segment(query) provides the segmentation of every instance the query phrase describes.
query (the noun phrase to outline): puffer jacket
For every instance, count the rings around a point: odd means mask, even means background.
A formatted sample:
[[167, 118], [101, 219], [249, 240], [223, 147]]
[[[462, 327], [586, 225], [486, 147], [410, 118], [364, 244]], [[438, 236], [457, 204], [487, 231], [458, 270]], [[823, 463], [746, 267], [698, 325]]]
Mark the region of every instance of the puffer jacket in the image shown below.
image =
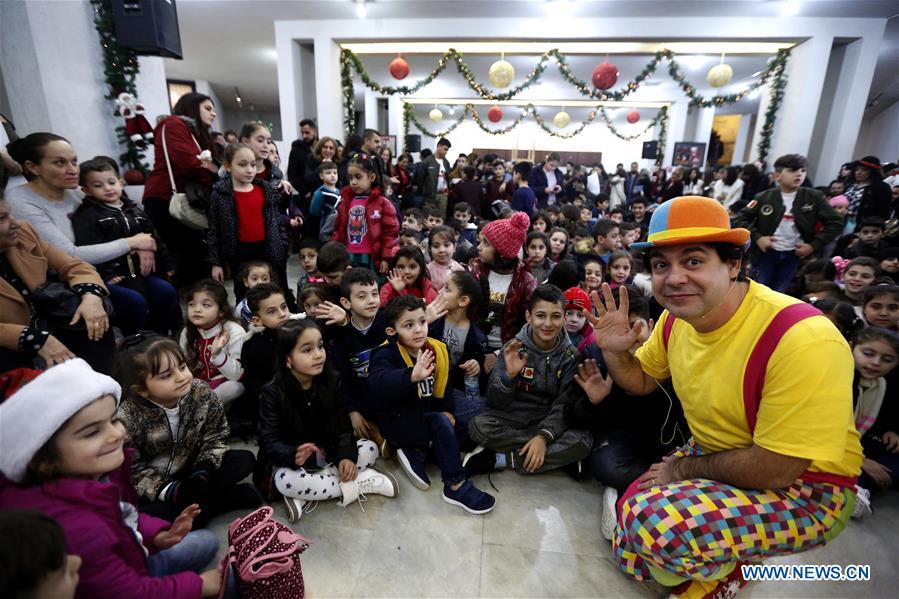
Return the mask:
[[[525, 323], [525, 312], [528, 300], [538, 285], [537, 281], [529, 271], [525, 263], [519, 260], [514, 270], [512, 280], [505, 299], [505, 306], [500, 327], [500, 337], [504, 344], [514, 337]], [[485, 317], [489, 312], [489, 271], [487, 266], [479, 262], [475, 271], [484, 291], [485, 306], [479, 313]], [[483, 321], [479, 325], [484, 332], [488, 334], [491, 326]]]
[[[97, 201], [89, 197], [85, 197], [80, 205], [71, 216], [76, 245], [93, 245], [126, 238], [141, 233], [152, 235], [158, 247], [155, 253], [156, 265], [156, 273], [163, 276], [174, 269], [171, 257], [165, 245], [156, 232], [151, 219], [133, 202], [123, 198], [123, 206], [119, 209]], [[126, 254], [110, 261], [94, 265], [104, 282], [118, 276], [123, 277], [122, 285], [133, 289], [133, 284], [140, 284], [144, 279], [140, 271], [140, 261], [135, 254]]]
[[[260, 405], [259, 436], [260, 459], [269, 459], [275, 467], [297, 468], [295, 457], [297, 446], [311, 442], [324, 451], [326, 461], [336, 465], [346, 458], [356, 464], [358, 453], [350, 418], [338, 399], [339, 378], [335, 372], [326, 370], [323, 374], [315, 378], [311, 389], [305, 391], [293, 376], [283, 377], [279, 374], [262, 388]], [[309, 468], [315, 464], [315, 457], [311, 456], [307, 462]]]
[[563, 329], [555, 347], [547, 352], [539, 349], [534, 342], [531, 326], [526, 324], [514, 338], [522, 342], [527, 352], [527, 363], [515, 379], [509, 378], [502, 351], [490, 376], [487, 392], [487, 409], [499, 410], [528, 428], [535, 425], [548, 435], [550, 442], [559, 438], [568, 427], [564, 420], [564, 407], [576, 397], [573, 393], [574, 377], [579, 359], [578, 351], [571, 343], [567, 334]]
[[124, 522], [121, 501], [137, 507], [138, 499], [129, 477], [132, 450], [126, 450], [124, 463], [102, 480], [63, 478], [32, 486], [15, 485], [4, 478], [0, 484], [0, 507], [5, 510], [14, 509], [36, 510], [56, 520], [64, 530], [69, 552], [83, 558], [75, 599], [191, 599], [201, 597], [202, 581], [198, 574], [189, 570], [162, 577], [150, 577], [144, 551], [154, 554], [158, 552], [152, 540], [158, 533], [171, 527], [169, 522], [138, 512], [137, 527], [143, 538], [143, 548], [132, 530]]
[[132, 479], [139, 495], [151, 501], [155, 501], [160, 491], [170, 482], [195, 469], [197, 464], [204, 464], [216, 469], [220, 466], [224, 453], [229, 449], [228, 440], [230, 432], [222, 403], [206, 382], [194, 379], [189, 393], [178, 402], [180, 420], [177, 434], [173, 436], [164, 410], [156, 404], [133, 393], [129, 393], [119, 406], [118, 414], [126, 426], [128, 443], [135, 448], [131, 472]]
[[[365, 209], [368, 232], [372, 250], [371, 256], [374, 270], [378, 269], [382, 262], [388, 261], [396, 252], [398, 248], [399, 232], [399, 223], [395, 207], [381, 192], [378, 187], [372, 187]], [[347, 244], [347, 232], [348, 214], [354, 195], [352, 189], [348, 186], [341, 190], [341, 200], [337, 208], [337, 213], [332, 240]]]
[[[208, 259], [212, 265], [224, 266], [235, 260], [238, 235], [237, 214], [232, 179], [228, 177], [218, 181], [213, 188], [208, 210], [209, 224], [207, 231]], [[289, 239], [281, 208], [281, 195], [277, 188], [257, 177], [252, 183], [263, 188], [265, 197], [263, 211], [266, 250], [270, 262], [276, 270], [286, 265], [289, 253]]]

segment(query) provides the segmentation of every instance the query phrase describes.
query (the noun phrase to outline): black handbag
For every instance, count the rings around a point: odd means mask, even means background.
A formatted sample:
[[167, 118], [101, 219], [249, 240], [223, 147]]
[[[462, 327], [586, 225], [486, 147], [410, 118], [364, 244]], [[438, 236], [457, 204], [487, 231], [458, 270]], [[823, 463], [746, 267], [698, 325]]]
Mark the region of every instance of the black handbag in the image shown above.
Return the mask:
[[[32, 304], [39, 320], [46, 322], [50, 329], [60, 329], [79, 330], [86, 329], [86, 325], [83, 319], [79, 320], [74, 326], [70, 324], [81, 302], [81, 296], [62, 283], [54, 281], [48, 281], [33, 290], [31, 297]], [[111, 317], [113, 313], [113, 307], [111, 301], [106, 297], [102, 297], [103, 305], [107, 315]]]

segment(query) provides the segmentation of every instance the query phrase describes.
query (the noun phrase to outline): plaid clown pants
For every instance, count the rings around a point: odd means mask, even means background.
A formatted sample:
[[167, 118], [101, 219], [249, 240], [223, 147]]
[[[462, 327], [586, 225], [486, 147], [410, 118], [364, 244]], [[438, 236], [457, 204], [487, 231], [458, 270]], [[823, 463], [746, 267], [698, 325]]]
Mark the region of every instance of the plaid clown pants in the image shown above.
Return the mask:
[[[613, 537], [613, 547], [620, 566], [625, 573], [639, 581], [650, 580], [652, 568], [684, 579], [697, 580], [714, 580], [723, 576], [738, 562], [752, 562], [775, 556], [796, 553], [822, 545], [836, 537], [844, 528], [855, 506], [855, 491], [835, 484], [805, 481], [801, 478], [788, 488], [772, 490], [746, 490], [706, 479], [693, 479], [653, 487], [622, 498], [619, 504], [618, 524]], [[692, 441], [673, 455], [700, 455], [700, 449]]]

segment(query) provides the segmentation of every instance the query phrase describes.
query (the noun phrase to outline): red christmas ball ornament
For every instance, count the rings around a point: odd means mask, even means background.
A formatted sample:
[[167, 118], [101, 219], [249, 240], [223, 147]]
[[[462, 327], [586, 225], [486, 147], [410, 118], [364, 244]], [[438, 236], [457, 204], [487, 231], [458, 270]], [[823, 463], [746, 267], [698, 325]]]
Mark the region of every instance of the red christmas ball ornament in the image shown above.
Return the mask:
[[128, 185], [143, 185], [145, 182], [145, 177], [142, 171], [135, 169], [131, 169], [123, 172], [123, 178]]
[[640, 114], [638, 110], [633, 110], [627, 113], [626, 118], [628, 122], [632, 124], [637, 123], [640, 119]]
[[406, 60], [399, 54], [396, 58], [391, 61], [389, 65], [389, 70], [392, 76], [397, 80], [401, 80], [408, 76], [409, 72], [409, 66]]
[[596, 88], [604, 90], [611, 88], [616, 84], [619, 76], [619, 72], [616, 66], [611, 63], [605, 62], [596, 66], [592, 73], [592, 82]]
[[503, 116], [503, 111], [501, 107], [497, 105], [494, 105], [488, 110], [487, 115], [488, 118], [491, 122], [496, 123], [502, 120]]

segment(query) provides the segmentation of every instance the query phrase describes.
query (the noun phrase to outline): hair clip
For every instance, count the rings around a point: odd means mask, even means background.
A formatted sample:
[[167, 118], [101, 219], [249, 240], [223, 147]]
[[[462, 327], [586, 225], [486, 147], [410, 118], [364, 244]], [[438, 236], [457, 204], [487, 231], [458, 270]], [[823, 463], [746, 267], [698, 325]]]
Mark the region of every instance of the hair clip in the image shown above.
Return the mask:
[[151, 330], [141, 330], [136, 333], [125, 337], [121, 341], [122, 346], [129, 349], [141, 344], [145, 341], [162, 336], [156, 332]]

